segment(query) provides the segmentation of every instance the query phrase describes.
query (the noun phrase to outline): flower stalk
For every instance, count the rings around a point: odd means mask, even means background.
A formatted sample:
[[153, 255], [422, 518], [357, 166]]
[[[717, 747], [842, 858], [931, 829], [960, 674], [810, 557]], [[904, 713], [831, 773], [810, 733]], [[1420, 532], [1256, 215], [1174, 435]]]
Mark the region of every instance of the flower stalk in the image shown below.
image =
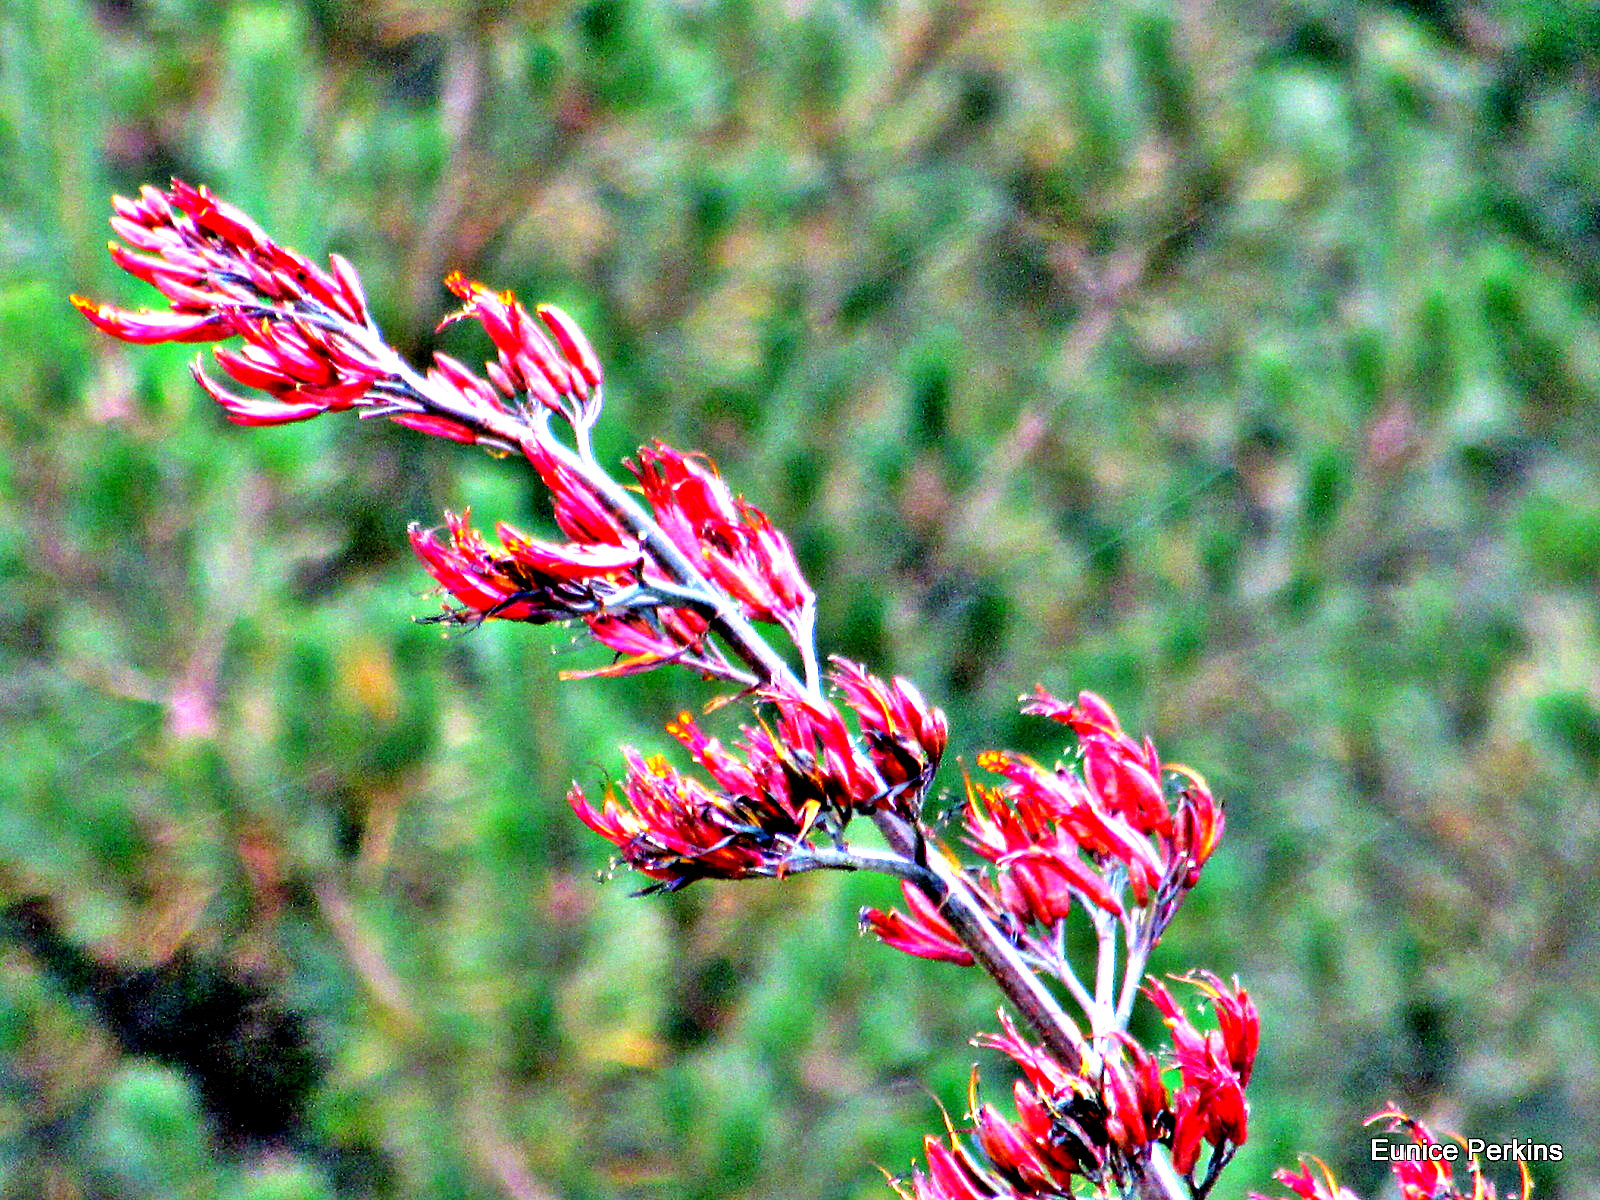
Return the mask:
[[[462, 516], [447, 515], [443, 530], [411, 530], [412, 548], [447, 599], [429, 620], [470, 627], [489, 619], [582, 626], [613, 660], [566, 676], [624, 676], [673, 664], [737, 689], [707, 710], [742, 698], [754, 714], [726, 746], [684, 712], [666, 727], [699, 769], [696, 775], [624, 747], [624, 775], [594, 800], [576, 783], [567, 797], [576, 814], [659, 892], [710, 879], [780, 878], [814, 870], [874, 871], [900, 879], [906, 911], [865, 909], [861, 926], [900, 951], [988, 972], [1037, 1044], [1000, 1013], [1001, 1033], [978, 1038], [1019, 1067], [1014, 1120], [972, 1095], [969, 1131], [926, 1142], [926, 1167], [896, 1185], [909, 1200], [1050, 1200], [1089, 1187], [1150, 1200], [1203, 1200], [1247, 1134], [1245, 1091], [1255, 1056], [1259, 1019], [1246, 991], [1204, 972], [1182, 977], [1209, 1002], [1217, 1027], [1203, 1033], [1144, 964], [1215, 849], [1225, 821], [1204, 779], [1126, 734], [1108, 705], [1090, 692], [1065, 702], [1041, 690], [1022, 698], [1024, 711], [1064, 724], [1072, 741], [1061, 763], [987, 750], [975, 761], [991, 782], [967, 780], [961, 839], [980, 862], [969, 866], [933, 834], [923, 812], [948, 741], [947, 719], [908, 679], [883, 679], [845, 659], [822, 660], [815, 645], [816, 601], [785, 535], [702, 457], [650, 442], [624, 463], [635, 484], [626, 488], [596, 457], [591, 433], [604, 407], [602, 363], [574, 319], [551, 305], [528, 311], [514, 298], [453, 274], [444, 282], [463, 305], [444, 322], [476, 321], [495, 350], [480, 372], [442, 353], [418, 370], [384, 342], [352, 266], [333, 255], [326, 269], [273, 241], [249, 218], [207, 191], [179, 182], [114, 201], [115, 261], [163, 294], [167, 310], [135, 312], [72, 298], [89, 321], [122, 341], [216, 343], [214, 365], [252, 395], [222, 385], [197, 360], [194, 377], [234, 424], [288, 424], [343, 410], [525, 460], [547, 488], [559, 542], [499, 524], [493, 542]], [[1141, 993], [1161, 1012], [1173, 1045], [1159, 1057], [1125, 1032]], [[1068, 922], [1086, 921], [1097, 942], [1092, 988], [1066, 955]], [[855, 848], [846, 834], [856, 816], [874, 824], [887, 849]]]

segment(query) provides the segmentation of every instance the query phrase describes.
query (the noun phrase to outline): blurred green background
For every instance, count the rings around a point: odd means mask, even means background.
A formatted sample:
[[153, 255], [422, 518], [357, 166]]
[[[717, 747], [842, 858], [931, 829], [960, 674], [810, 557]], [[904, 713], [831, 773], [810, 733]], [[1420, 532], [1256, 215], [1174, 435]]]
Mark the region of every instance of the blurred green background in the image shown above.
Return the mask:
[[[0, 955], [0, 1197], [99, 1197], [876, 1197], [963, 1091], [997, 998], [976, 973], [908, 959], [857, 938], [854, 911], [891, 891], [881, 879], [806, 877], [635, 900], [561, 802], [566, 782], [612, 769], [619, 739], [661, 748], [663, 719], [709, 694], [687, 677], [554, 685], [558, 669], [603, 661], [564, 631], [492, 626], [448, 638], [410, 619], [433, 609], [403, 530], [450, 507], [539, 526], [540, 498], [516, 464], [352, 419], [255, 433], [229, 428], [185, 373], [186, 348], [131, 349], [91, 334], [64, 296], [150, 302], [103, 254], [108, 194], [176, 174], [214, 186], [291, 245], [352, 258], [396, 344], [426, 353], [451, 266], [577, 313], [608, 364], [607, 454], [654, 435], [714, 453], [730, 480], [790, 530], [820, 595], [823, 646], [914, 677], [951, 714], [956, 753], [999, 745], [1052, 754], [1052, 729], [1014, 714], [1032, 684], [1098, 690], [1227, 798], [1230, 834], [1154, 966], [1239, 972], [1264, 1012], [1252, 1138], [1217, 1194], [1236, 1197], [1303, 1152], [1320, 1154], [1364, 1194], [1380, 1187], [1359, 1120], [1389, 1099], [1471, 1136], [1562, 1142], [1567, 1162], [1534, 1172], [1545, 1197], [1599, 1197], [1600, 885], [1600, 9], [1574, 0], [1463, 3], [601, 0], [586, 4], [6, 0], [0, 22], [0, 900], [48, 894], [72, 937], [124, 965], [158, 963], [181, 945], [249, 971], [311, 1019], [327, 1065], [306, 1114], [321, 1153], [216, 1145], [187, 1077], [119, 1053], [103, 1028], [14, 948]], [[480, 359], [485, 347], [456, 327], [442, 343]]]

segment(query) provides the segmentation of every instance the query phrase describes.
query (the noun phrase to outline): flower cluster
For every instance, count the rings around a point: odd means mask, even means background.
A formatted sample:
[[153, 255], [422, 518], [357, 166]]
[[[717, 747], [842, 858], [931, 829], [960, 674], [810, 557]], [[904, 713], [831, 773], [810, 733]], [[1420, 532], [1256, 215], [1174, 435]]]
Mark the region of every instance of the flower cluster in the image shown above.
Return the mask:
[[642, 538], [618, 517], [615, 500], [599, 494], [564, 462], [553, 442], [541, 440], [528, 444], [528, 456], [550, 490], [557, 524], [573, 541], [560, 545], [537, 541], [501, 525], [502, 552], [489, 551], [482, 537], [451, 519], [444, 542], [433, 532], [413, 530], [412, 542], [428, 571], [459, 605], [441, 618], [467, 624], [490, 618], [532, 621], [583, 620], [596, 640], [621, 656], [614, 666], [586, 674], [622, 675], [677, 661], [712, 677], [741, 680], [740, 671], [706, 638], [721, 595], [736, 606], [746, 620], [778, 623], [797, 641], [809, 636], [815, 598], [801, 575], [788, 540], [759, 509], [731, 493], [709, 462], [657, 442], [640, 450], [637, 461], [628, 463], [649, 503], [651, 518], [704, 581], [701, 587], [684, 587], [647, 549]]
[[902, 804], [909, 794], [902, 777], [891, 772], [887, 781], [877, 762], [918, 763], [918, 779], [931, 778], [945, 743], [945, 718], [902, 679], [887, 684], [850, 661], [835, 658], [833, 676], [864, 736], [855, 739], [837, 708], [776, 687], [762, 690], [761, 698], [771, 706], [774, 722], [742, 726], [732, 748], [707, 735], [687, 711], [666, 727], [712, 781], [710, 786], [678, 772], [661, 759], [625, 750], [625, 774], [619, 786], [609, 787], [598, 810], [575, 783], [567, 798], [581, 820], [616, 847], [625, 863], [656, 881], [655, 890], [674, 890], [698, 879], [779, 875], [802, 862], [814, 832], [827, 832], [837, 843], [853, 814]]
[[353, 270], [341, 256], [332, 255], [328, 271], [270, 239], [247, 215], [201, 188], [175, 180], [167, 192], [145, 186], [137, 199], [115, 196], [112, 227], [127, 245], [110, 242], [110, 255], [124, 270], [157, 288], [169, 302], [169, 312], [122, 310], [74, 296], [71, 301], [95, 326], [122, 340], [138, 343], [211, 342], [238, 335], [244, 347], [216, 349], [217, 362], [235, 380], [270, 393], [271, 400], [233, 395], [196, 367], [196, 377], [236, 424], [263, 425], [306, 419], [326, 411], [347, 409], [363, 400], [390, 371], [381, 354], [375, 354], [360, 335], [371, 323], [367, 302]]
[[[1083, 692], [1075, 703], [1062, 702], [1042, 690], [1022, 700], [1025, 712], [1049, 716], [1072, 728], [1078, 743], [1070, 765], [1047, 767], [1023, 755], [994, 751], [979, 755], [978, 766], [1007, 780], [998, 787], [969, 781], [963, 816], [966, 842], [995, 869], [995, 879], [975, 875], [974, 882], [1021, 947], [1048, 958], [1048, 944], [1077, 902], [1100, 914], [1130, 922], [1147, 954], [1198, 877], [1225, 827], [1223, 812], [1202, 778], [1186, 767], [1162, 763], [1148, 740], [1138, 744], [1123, 731], [1109, 705], [1091, 693]], [[953, 932], [933, 915], [914, 910], [904, 915], [867, 910], [863, 921], [889, 943], [925, 957], [951, 959]]]
[[463, 518], [447, 513], [444, 531], [411, 527], [411, 546], [426, 570], [456, 603], [427, 620], [472, 625], [494, 618], [537, 623], [583, 620], [596, 640], [618, 655], [608, 667], [564, 672], [567, 678], [627, 675], [676, 661], [711, 676], [734, 676], [738, 671], [707, 637], [711, 623], [700, 611], [671, 603], [662, 592], [641, 583], [646, 573], [640, 545], [630, 538], [617, 542], [597, 540], [557, 544], [535, 539], [503, 522], [497, 526], [498, 548]]
[[480, 618], [494, 616], [537, 623], [566, 619], [575, 613], [600, 612], [620, 594], [619, 580], [631, 578], [641, 561], [637, 548], [607, 545], [557, 545], [533, 538], [503, 522], [496, 527], [501, 549], [492, 549], [482, 535], [468, 524], [468, 518], [446, 513], [447, 540], [441, 542], [436, 533], [412, 526], [410, 537], [413, 549], [431, 575]]
[[[1414, 1157], [1396, 1154], [1390, 1168], [1400, 1200], [1498, 1200], [1497, 1188], [1485, 1176], [1469, 1142], [1453, 1134], [1448, 1142], [1442, 1142], [1428, 1127], [1391, 1104], [1366, 1120], [1369, 1126], [1381, 1122], [1390, 1133], [1404, 1133], [1418, 1152]], [[1274, 1176], [1299, 1200], [1359, 1200], [1355, 1193], [1339, 1183], [1324, 1162], [1314, 1159], [1301, 1162], [1299, 1169], [1280, 1169]], [[1507, 1200], [1527, 1200], [1533, 1189], [1526, 1161], [1518, 1159], [1521, 1191]], [[1457, 1180], [1454, 1163], [1465, 1158], [1466, 1180]], [[1253, 1191], [1248, 1200], [1278, 1200]]]
[[576, 426], [591, 426], [600, 412], [602, 375], [598, 359], [580, 327], [564, 312], [551, 304], [538, 305], [535, 310], [544, 327], [540, 328], [509, 291], [497, 293], [478, 282], [468, 280], [458, 271], [445, 278], [445, 285], [464, 302], [461, 310], [446, 316], [440, 327], [468, 318], [479, 321], [497, 350], [497, 360], [485, 363], [485, 371], [499, 396], [483, 388], [482, 381], [467, 373], [458, 385], [475, 393], [486, 403], [499, 404], [498, 396], [513, 400], [524, 396]]
[[1198, 971], [1186, 978], [1200, 988], [1211, 1002], [1219, 1028], [1204, 1034], [1199, 1033], [1162, 983], [1152, 980], [1146, 991], [1162, 1014], [1171, 1035], [1182, 1082], [1171, 1111], [1171, 1146], [1173, 1167], [1186, 1176], [1195, 1170], [1202, 1140], [1213, 1147], [1213, 1163], [1224, 1160], [1231, 1146], [1243, 1145], [1248, 1135], [1248, 1106], [1244, 1097], [1259, 1044], [1259, 1016], [1249, 995], [1235, 982], [1231, 989], [1212, 973]]
[[929, 704], [912, 682], [898, 675], [888, 684], [846, 659], [835, 657], [833, 679], [856, 715], [867, 747], [867, 757], [888, 790], [922, 796], [930, 783], [948, 742], [948, 727], [943, 711]]
[[[1173, 1004], [1168, 1021], [1182, 1083], [1170, 1093], [1157, 1058], [1125, 1033], [1111, 1038], [1105, 1055], [1070, 1069], [1044, 1047], [1025, 1040], [1002, 1013], [1000, 1034], [980, 1037], [977, 1044], [1003, 1052], [1021, 1069], [1013, 1090], [1016, 1118], [1008, 1120], [992, 1104], [971, 1101], [970, 1147], [958, 1132], [925, 1141], [927, 1171], [917, 1170], [900, 1187], [907, 1200], [1027, 1200], [1069, 1196], [1079, 1178], [1103, 1192], [1112, 1184], [1125, 1191], [1147, 1170], [1154, 1145], [1168, 1147], [1174, 1168], [1190, 1178], [1192, 1195], [1205, 1195], [1231, 1153], [1246, 1137], [1243, 1093], [1256, 1052], [1258, 1017], [1248, 994], [1207, 975], [1191, 978], [1210, 998], [1220, 1028], [1202, 1035]], [[1201, 1141], [1215, 1147], [1205, 1178], [1193, 1178]], [[1151, 985], [1164, 1010], [1173, 1002], [1163, 986]]]
[[[1143, 965], [1218, 843], [1225, 819], [1203, 778], [1185, 767], [1162, 763], [1152, 743], [1129, 737], [1106, 702], [1089, 692], [1065, 703], [1041, 690], [1023, 699], [1024, 711], [1058, 720], [1076, 735], [1067, 762], [1048, 767], [1018, 753], [986, 752], [977, 765], [1004, 782], [992, 786], [970, 780], [961, 814], [964, 840], [988, 866], [964, 874], [968, 887], [1032, 968], [1062, 981], [1083, 1014], [1089, 1034], [1076, 1031], [1071, 1058], [1021, 1041], [1012, 1029], [983, 1043], [1007, 1052], [1023, 1069], [1014, 1123], [987, 1107], [974, 1110], [975, 1136], [987, 1167], [958, 1142], [930, 1144], [927, 1173], [915, 1175], [907, 1186], [915, 1199], [1067, 1194], [1075, 1176], [1102, 1188], [1110, 1181], [1129, 1186], [1146, 1172], [1153, 1147], [1162, 1146], [1194, 1196], [1202, 1196], [1248, 1133], [1247, 1085], [1257, 1047], [1259, 1020], [1247, 993], [1201, 971], [1185, 978], [1209, 998], [1218, 1028], [1205, 1034], [1194, 1026], [1162, 983], [1145, 980]], [[864, 910], [862, 924], [886, 943], [913, 955], [966, 965], [975, 962], [957, 928], [914, 886], [904, 883], [905, 911]], [[1179, 1084], [1170, 1095], [1157, 1059], [1123, 1031], [1141, 992], [1158, 1008], [1170, 1032]], [[1083, 982], [1067, 955], [1067, 922], [1079, 912], [1099, 942], [1095, 979]]]
[[580, 820], [618, 848], [629, 866], [656, 881], [646, 891], [672, 891], [703, 878], [737, 879], [780, 872], [784, 860], [800, 846], [817, 814], [815, 806], [795, 811], [789, 798], [756, 787], [739, 793], [719, 792], [669, 766], [659, 755], [646, 759], [630, 748], [624, 751], [625, 773], [621, 787], [626, 806], [610, 788], [599, 810], [590, 803], [581, 787], [574, 782], [567, 798]]
[[446, 322], [470, 316], [482, 323], [500, 353], [483, 378], [448, 355], [436, 354], [426, 372], [417, 373], [382, 339], [355, 271], [341, 255], [331, 255], [328, 270], [273, 240], [245, 214], [202, 187], [174, 179], [166, 192], [146, 185], [137, 199], [115, 196], [112, 228], [126, 244], [110, 242], [110, 253], [120, 267], [157, 288], [168, 301], [168, 311], [125, 310], [73, 295], [72, 303], [102, 331], [128, 342], [218, 342], [237, 337], [243, 345], [214, 347], [215, 362], [233, 381], [267, 395], [241, 395], [215, 381], [196, 360], [192, 373], [232, 422], [243, 425], [275, 425], [305, 420], [333, 411], [357, 409], [439, 437], [506, 450], [527, 449], [533, 427], [524, 417], [528, 406], [541, 404], [571, 421], [598, 410], [600, 377], [594, 354], [571, 318], [553, 306], [538, 307], [539, 325], [507, 294], [497, 295], [454, 274], [445, 282], [466, 304]]
[[651, 507], [656, 521], [675, 545], [713, 584], [737, 602], [749, 620], [778, 623], [794, 638], [807, 636], [816, 597], [802, 576], [789, 541], [758, 508], [731, 492], [707, 457], [684, 454], [658, 441], [640, 448], [636, 458], [626, 463]]
[[[438, 619], [470, 624], [491, 618], [535, 622], [580, 621], [619, 659], [596, 674], [626, 674], [674, 661], [746, 685], [760, 682], [736, 665], [706, 636], [725, 607], [749, 621], [776, 622], [797, 642], [809, 640], [815, 602], [787, 539], [762, 511], [731, 492], [708, 461], [655, 441], [628, 464], [651, 508], [647, 518], [620, 487], [599, 485], [548, 428], [552, 416], [566, 422], [584, 446], [602, 402], [602, 369], [585, 335], [565, 312], [549, 304], [527, 311], [514, 297], [452, 273], [444, 282], [463, 303], [442, 324], [471, 319], [482, 326], [496, 352], [480, 374], [448, 355], [438, 353], [420, 374], [383, 341], [353, 267], [334, 254], [327, 270], [269, 238], [248, 216], [201, 187], [174, 180], [166, 192], [147, 186], [136, 199], [115, 197], [111, 254], [120, 266], [161, 291], [168, 311], [123, 310], [74, 296], [72, 301], [97, 328], [131, 343], [240, 341], [212, 351], [224, 374], [265, 396], [238, 395], [194, 364], [195, 377], [233, 423], [271, 426], [352, 408], [439, 437], [523, 454], [546, 485], [565, 543], [544, 542], [501, 524], [498, 547], [453, 516], [442, 532], [413, 529], [411, 542], [422, 563], [457, 604]], [[645, 519], [662, 545], [647, 553]]]

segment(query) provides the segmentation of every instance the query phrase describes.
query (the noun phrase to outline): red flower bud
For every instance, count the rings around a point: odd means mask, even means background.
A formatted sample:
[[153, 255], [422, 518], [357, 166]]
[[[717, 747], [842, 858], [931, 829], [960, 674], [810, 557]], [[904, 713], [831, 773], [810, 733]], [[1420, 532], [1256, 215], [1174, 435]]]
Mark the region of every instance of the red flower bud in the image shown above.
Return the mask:
[[590, 388], [600, 387], [602, 380], [601, 365], [590, 344], [575, 321], [561, 309], [552, 304], [541, 304], [536, 307], [537, 314], [551, 333], [565, 358]]
[[901, 885], [907, 908], [906, 915], [895, 910], [885, 911], [870, 908], [862, 909], [860, 917], [863, 932], [870, 931], [887, 945], [915, 956], [962, 965], [972, 965], [975, 959], [949, 924], [921, 891], [907, 882]]
[[942, 711], [927, 704], [919, 691], [907, 680], [898, 676], [889, 684], [865, 671], [859, 664], [834, 656], [831, 677], [855, 713], [875, 768], [890, 789], [900, 789], [898, 811], [912, 816], [938, 766], [948, 738], [948, 725]]
[[134, 312], [96, 303], [74, 294], [69, 301], [97, 328], [121, 340], [139, 344], [151, 344], [165, 342], [209, 342], [232, 333], [227, 317], [213, 313], [161, 313], [144, 310]]
[[659, 441], [640, 448], [636, 459], [627, 463], [666, 535], [711, 581], [739, 601], [749, 619], [781, 623], [793, 633], [803, 630], [815, 597], [801, 575], [789, 542], [760, 510], [733, 495], [710, 463], [701, 456], [683, 454]]

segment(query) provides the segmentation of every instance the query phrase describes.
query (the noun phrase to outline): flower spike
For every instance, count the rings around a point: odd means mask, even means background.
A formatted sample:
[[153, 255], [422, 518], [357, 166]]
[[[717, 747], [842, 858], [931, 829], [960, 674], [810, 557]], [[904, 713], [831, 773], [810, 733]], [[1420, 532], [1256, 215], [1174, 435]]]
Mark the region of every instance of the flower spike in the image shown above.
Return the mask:
[[[451, 273], [444, 284], [460, 304], [441, 324], [475, 321], [494, 350], [478, 367], [441, 352], [413, 367], [384, 341], [355, 268], [336, 254], [324, 266], [276, 242], [248, 216], [206, 189], [177, 181], [112, 200], [113, 261], [164, 299], [162, 309], [127, 310], [73, 297], [86, 320], [122, 341], [213, 344], [212, 362], [193, 365], [196, 382], [233, 424], [284, 425], [344, 411], [525, 460], [546, 490], [555, 532], [542, 537], [501, 521], [487, 533], [449, 512], [440, 528], [411, 527], [410, 546], [445, 598], [433, 622], [470, 629], [488, 620], [568, 624], [584, 630], [613, 657], [562, 677], [625, 676], [675, 663], [733, 688], [705, 712], [739, 697], [756, 715], [722, 738], [684, 712], [666, 726], [695, 769], [624, 748], [621, 778], [593, 798], [575, 783], [568, 804], [653, 891], [820, 869], [881, 870], [901, 882], [902, 910], [863, 909], [861, 928], [906, 954], [985, 969], [1002, 987], [1024, 1024], [1001, 1012], [999, 1032], [976, 1041], [1011, 1058], [1019, 1070], [1011, 1113], [972, 1094], [969, 1129], [926, 1139], [923, 1166], [895, 1186], [907, 1200], [1053, 1200], [1090, 1189], [1150, 1200], [1202, 1200], [1249, 1131], [1245, 1090], [1257, 1052], [1260, 1019], [1246, 991], [1205, 971], [1182, 977], [1208, 1000], [1217, 1028], [1201, 1031], [1143, 967], [1224, 833], [1223, 809], [1198, 773], [1162, 761], [1151, 742], [1129, 735], [1106, 700], [1087, 691], [1066, 702], [1038, 688], [1022, 709], [1064, 725], [1071, 742], [1055, 763], [1001, 751], [982, 752], [953, 821], [980, 864], [965, 868], [924, 811], [950, 738], [947, 716], [905, 677], [877, 675], [846, 659], [821, 660], [815, 648], [816, 600], [786, 533], [723, 479], [710, 459], [652, 440], [624, 463], [632, 488], [596, 461], [591, 433], [602, 407], [603, 370], [593, 345], [568, 313]], [[1158, 1054], [1126, 1033], [1141, 993], [1161, 1011], [1172, 1045]], [[1350, 1200], [1309, 1170], [1279, 1176], [1305, 1200]], [[1081, 980], [1071, 959], [1073, 925], [1099, 943], [1094, 979]], [[872, 820], [887, 849], [860, 851], [846, 839], [855, 818]], [[1441, 1200], [1436, 1177], [1401, 1178], [1404, 1200]], [[777, 627], [794, 651], [776, 649], [756, 626]]]

